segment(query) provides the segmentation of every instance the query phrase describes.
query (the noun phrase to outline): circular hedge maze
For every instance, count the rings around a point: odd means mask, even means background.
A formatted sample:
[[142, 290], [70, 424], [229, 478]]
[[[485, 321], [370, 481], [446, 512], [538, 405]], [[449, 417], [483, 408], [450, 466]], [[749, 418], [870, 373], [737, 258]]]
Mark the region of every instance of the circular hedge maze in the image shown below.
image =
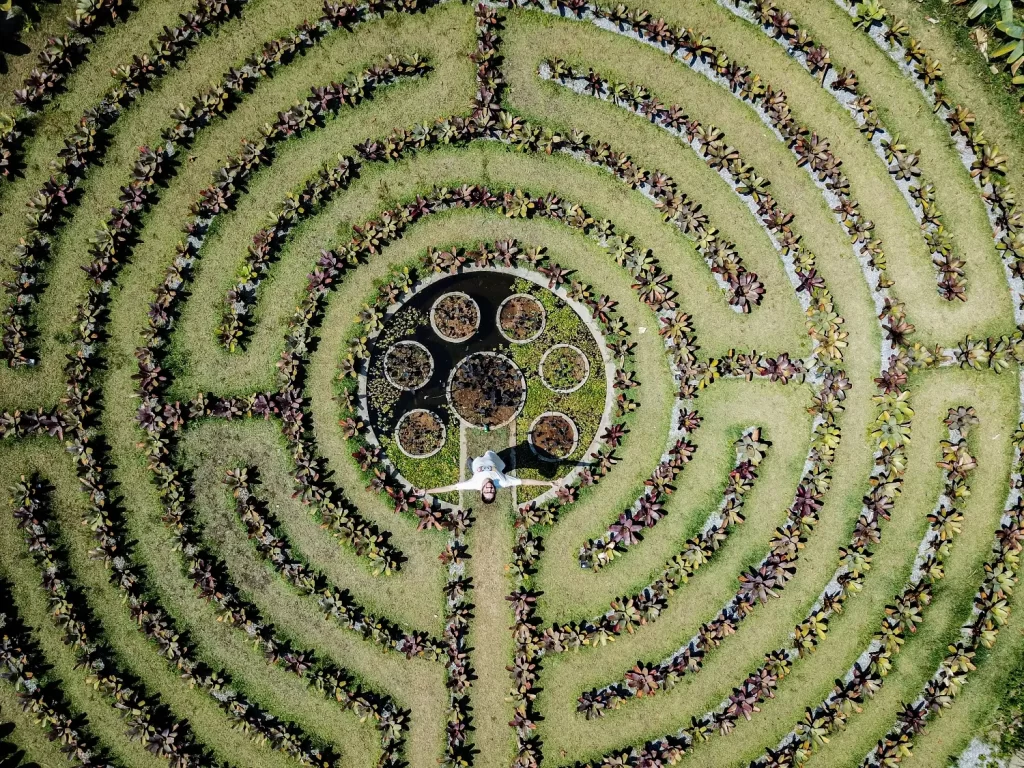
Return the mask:
[[[200, 0], [188, 10], [169, 0], [68, 0], [47, 7], [0, 79], [0, 243], [7, 262], [0, 377], [0, 482], [10, 490], [0, 524], [0, 763], [157, 768], [301, 765], [359, 767], [937, 766], [977, 764], [1024, 662], [1018, 577], [1024, 532], [1022, 390], [1024, 261], [1024, 137], [1014, 103], [993, 84], [979, 53], [909, 0], [712, 0], [627, 6], [580, 0], [517, 0], [478, 4], [436, 0]], [[470, 493], [424, 493], [466, 477], [468, 459], [494, 449], [517, 476], [556, 483], [501, 491], [492, 506]]]

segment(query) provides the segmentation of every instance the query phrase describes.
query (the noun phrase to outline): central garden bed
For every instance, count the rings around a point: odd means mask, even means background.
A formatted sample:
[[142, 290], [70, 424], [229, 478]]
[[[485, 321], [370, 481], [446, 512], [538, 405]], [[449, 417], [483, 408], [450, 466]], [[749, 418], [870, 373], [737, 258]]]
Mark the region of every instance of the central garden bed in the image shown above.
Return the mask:
[[[541, 283], [504, 270], [489, 269], [432, 279], [401, 296], [372, 333], [365, 325], [352, 335], [370, 348], [362, 391], [368, 425], [393, 465], [408, 482], [422, 489], [456, 482], [460, 475], [460, 430], [508, 427], [515, 436], [514, 467], [518, 476], [552, 480], [563, 477], [577, 467], [596, 436], [606, 405], [608, 381], [600, 342], [583, 313]], [[530, 498], [540, 491], [522, 487], [520, 501]]]

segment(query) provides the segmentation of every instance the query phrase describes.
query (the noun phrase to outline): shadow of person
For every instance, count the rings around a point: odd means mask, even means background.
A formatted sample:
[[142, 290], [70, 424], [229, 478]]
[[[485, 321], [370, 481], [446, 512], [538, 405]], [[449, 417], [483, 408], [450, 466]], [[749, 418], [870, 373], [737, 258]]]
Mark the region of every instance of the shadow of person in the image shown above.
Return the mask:
[[517, 469], [529, 469], [534, 470], [543, 478], [547, 480], [553, 480], [557, 477], [564, 474], [567, 467], [585, 467], [594, 465], [593, 461], [573, 459], [561, 459], [535, 448], [525, 441], [517, 445], [510, 447], [498, 452], [499, 457], [505, 462], [507, 472]]

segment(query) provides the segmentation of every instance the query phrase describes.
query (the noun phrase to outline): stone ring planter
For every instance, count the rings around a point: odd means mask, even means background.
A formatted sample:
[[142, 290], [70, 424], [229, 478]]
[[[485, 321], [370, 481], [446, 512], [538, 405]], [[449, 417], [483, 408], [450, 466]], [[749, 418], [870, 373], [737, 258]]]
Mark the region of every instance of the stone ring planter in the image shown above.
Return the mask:
[[[505, 298], [500, 304], [496, 313], [496, 321], [497, 327], [502, 337], [511, 343], [516, 344], [525, 344], [533, 341], [537, 338], [544, 332], [546, 325], [546, 310], [538, 299], [529, 294], [523, 293], [515, 293]], [[537, 304], [541, 311], [541, 324], [539, 330], [527, 338], [519, 339], [509, 335], [502, 326], [501, 317], [502, 312], [508, 303], [517, 298], [524, 298]]]
[[[405, 456], [415, 459], [423, 459], [428, 458], [436, 454], [444, 447], [447, 437], [446, 427], [444, 421], [431, 411], [420, 408], [411, 410], [402, 416], [396, 425], [393, 436], [397, 447]], [[431, 415], [436, 419], [440, 426], [441, 431], [438, 445], [433, 450], [423, 454], [416, 454], [406, 450], [401, 441], [400, 436], [401, 429], [406, 420], [412, 416], [419, 413], [426, 413]]]
[[522, 371], [510, 358], [498, 353], [486, 351], [469, 354], [457, 363], [450, 372], [445, 390], [445, 394], [448, 404], [459, 419], [467, 425], [475, 428], [484, 429], [485, 425], [478, 424], [466, 418], [460, 412], [452, 395], [452, 383], [458, 372], [469, 359], [480, 357], [490, 357], [497, 358], [506, 363], [512, 368], [518, 377], [520, 390], [519, 402], [512, 409], [512, 414], [500, 422], [488, 426], [492, 429], [503, 427], [515, 420], [521, 411], [526, 402], [527, 390], [526, 380]]
[[[566, 457], [570, 456], [577, 450], [579, 443], [579, 432], [574, 420], [565, 413], [554, 411], [547, 411], [537, 416], [530, 425], [527, 434], [528, 445], [538, 460], [553, 463], [560, 461]], [[572, 446], [563, 457], [555, 457], [543, 451], [535, 446], [533, 436], [534, 429], [541, 420], [549, 416], [556, 416], [565, 419], [571, 427], [573, 439]]]
[[[590, 370], [590, 361], [586, 354], [576, 346], [568, 344], [557, 344], [548, 349], [541, 358], [538, 369], [539, 375], [542, 382], [548, 389], [560, 394], [569, 394], [578, 390], [589, 380]], [[559, 388], [554, 386], [546, 379], [544, 369], [545, 363], [553, 352], [560, 349], [569, 349], [574, 351], [583, 360], [583, 374], [581, 380], [576, 384], [568, 388]]]
[[[472, 297], [465, 293], [460, 291], [451, 291], [437, 298], [432, 305], [429, 313], [430, 323], [432, 328], [437, 335], [444, 340], [451, 343], [458, 343], [466, 341], [474, 335], [479, 329], [482, 316], [479, 305]], [[436, 319], [436, 314], [439, 304], [449, 297], [457, 297], [468, 301], [476, 309], [476, 322], [472, 330], [468, 333], [460, 337], [452, 337], [442, 332], [438, 326]]]
[[[422, 388], [429, 382], [433, 375], [434, 369], [434, 361], [433, 357], [427, 348], [418, 342], [407, 340], [397, 342], [389, 348], [385, 353], [382, 367], [386, 380], [397, 389], [404, 391], [415, 391]], [[430, 366], [429, 371], [423, 381], [414, 386], [404, 386], [396, 382], [389, 371], [389, 358], [394, 350], [406, 346], [415, 347], [423, 351], [427, 356]]]

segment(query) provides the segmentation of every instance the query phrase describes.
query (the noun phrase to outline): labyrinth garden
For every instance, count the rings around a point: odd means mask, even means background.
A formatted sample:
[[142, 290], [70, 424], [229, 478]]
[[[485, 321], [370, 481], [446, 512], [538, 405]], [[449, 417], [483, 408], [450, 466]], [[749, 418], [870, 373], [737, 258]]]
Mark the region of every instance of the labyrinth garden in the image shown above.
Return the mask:
[[[584, 0], [296, 0], [64, 1], [47, 5], [0, 77], [0, 246], [5, 259], [0, 393], [0, 766], [459, 768], [601, 768], [981, 765], [977, 757], [1021, 724], [1005, 707], [1024, 677], [1024, 590], [1017, 589], [1024, 536], [1024, 233], [1024, 131], [1015, 101], [933, 0], [651, 0], [629, 7]], [[502, 490], [491, 506], [473, 492], [423, 493], [465, 479], [468, 459], [495, 450], [516, 476], [555, 483]]]

